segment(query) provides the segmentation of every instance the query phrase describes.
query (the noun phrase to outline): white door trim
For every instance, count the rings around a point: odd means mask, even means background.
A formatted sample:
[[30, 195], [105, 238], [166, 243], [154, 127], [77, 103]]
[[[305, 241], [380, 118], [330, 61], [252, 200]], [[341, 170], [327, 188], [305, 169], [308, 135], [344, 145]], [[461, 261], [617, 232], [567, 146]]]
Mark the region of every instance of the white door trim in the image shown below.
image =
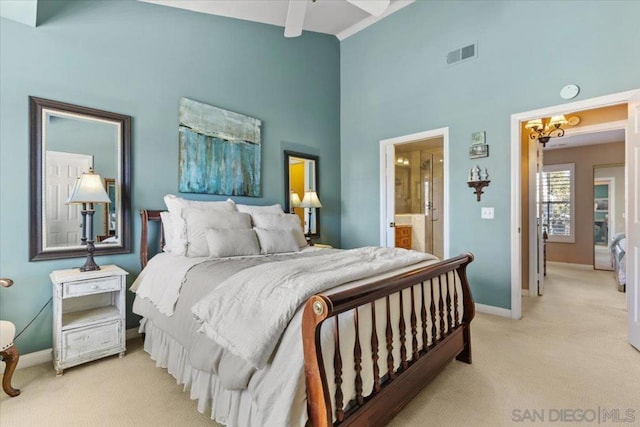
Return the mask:
[[574, 102], [557, 105], [519, 113], [511, 115], [511, 243], [511, 318], [520, 320], [522, 313], [522, 287], [521, 273], [522, 269], [521, 236], [521, 138], [520, 122], [543, 116], [548, 116], [567, 113], [579, 110], [584, 110], [620, 104], [625, 103], [638, 93], [640, 89], [632, 90]]
[[445, 259], [450, 257], [449, 248], [449, 241], [450, 237], [449, 230], [449, 191], [450, 187], [449, 166], [449, 127], [434, 129], [392, 138], [381, 140], [379, 154], [380, 164], [379, 168], [380, 184], [380, 246], [387, 246], [387, 233], [388, 223], [391, 222], [387, 216], [387, 195], [390, 191], [387, 187], [387, 166], [386, 151], [388, 147], [432, 138], [443, 137], [443, 153], [444, 159], [443, 166], [444, 188], [444, 198], [443, 202], [445, 214], [441, 218], [443, 222], [443, 250]]

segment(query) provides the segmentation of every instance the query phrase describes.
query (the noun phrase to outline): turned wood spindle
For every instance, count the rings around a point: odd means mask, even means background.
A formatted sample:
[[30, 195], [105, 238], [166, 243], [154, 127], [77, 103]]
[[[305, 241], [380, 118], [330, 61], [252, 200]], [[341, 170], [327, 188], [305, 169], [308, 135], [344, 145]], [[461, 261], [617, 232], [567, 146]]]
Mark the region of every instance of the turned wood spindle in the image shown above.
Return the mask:
[[424, 282], [421, 282], [421, 295], [422, 299], [421, 304], [421, 316], [422, 336], [423, 344], [422, 348], [424, 352], [427, 352], [429, 347], [428, 344], [427, 321], [426, 303], [425, 300]]
[[440, 329], [440, 339], [444, 338], [445, 334], [445, 325], [444, 302], [444, 297], [443, 293], [442, 286], [441, 276], [438, 277], [439, 300], [438, 307], [439, 311]]
[[445, 277], [446, 288], [447, 292], [446, 301], [446, 305], [447, 327], [447, 332], [450, 332], [452, 328], [452, 323], [451, 300], [451, 291], [449, 277], [449, 273], [447, 273]]
[[388, 377], [390, 381], [396, 378], [394, 367], [393, 351], [393, 332], [391, 323], [390, 310], [390, 303], [389, 296], [386, 296], [386, 316], [387, 324], [386, 328], [387, 360]]
[[343, 394], [341, 386], [342, 382], [342, 363], [340, 349], [340, 338], [338, 316], [335, 316], [335, 340], [334, 363], [335, 379], [336, 389], [335, 393], [336, 415], [336, 419], [339, 423], [344, 420], [343, 402]]
[[431, 345], [434, 346], [438, 340], [437, 330], [435, 301], [434, 294], [434, 285], [432, 279], [430, 279], [431, 305], [430, 303], [430, 314], [432, 330], [431, 329], [432, 334], [431, 341], [432, 341]]
[[454, 275], [453, 281], [454, 295], [454, 326], [457, 327], [460, 325], [459, 312], [458, 306], [459, 302], [458, 292], [456, 284], [455, 276], [455, 272]]
[[414, 286], [410, 287], [411, 301], [411, 315], [410, 319], [411, 323], [412, 343], [412, 360], [415, 361], [418, 359], [418, 352], [417, 329], [417, 318], [415, 309], [415, 305]]
[[400, 344], [400, 348], [401, 366], [403, 370], [407, 368], [408, 364], [406, 359], [407, 355], [406, 346], [406, 326], [404, 318], [403, 295], [402, 291], [399, 292], [399, 300], [400, 318], [399, 322]]
[[355, 342], [354, 347], [354, 358], [355, 380], [356, 401], [358, 405], [362, 405], [364, 403], [362, 394], [363, 384], [361, 375], [362, 365], [361, 367], [362, 355], [359, 334], [359, 319], [358, 310], [356, 307], [354, 310]]
[[371, 304], [372, 331], [371, 341], [372, 353], [373, 372], [374, 382], [374, 391], [375, 393], [379, 392], [381, 388], [378, 362], [379, 358], [378, 353], [378, 345], [377, 328], [376, 321], [375, 304], [375, 300]]

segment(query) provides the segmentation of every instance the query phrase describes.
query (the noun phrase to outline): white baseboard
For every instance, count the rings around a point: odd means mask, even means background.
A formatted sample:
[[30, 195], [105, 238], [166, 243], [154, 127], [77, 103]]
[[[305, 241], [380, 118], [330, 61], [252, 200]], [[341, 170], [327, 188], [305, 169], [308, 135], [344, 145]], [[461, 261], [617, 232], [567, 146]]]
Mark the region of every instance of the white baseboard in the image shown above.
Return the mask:
[[[19, 360], [16, 369], [20, 369], [29, 367], [53, 361], [52, 360], [52, 355], [53, 351], [52, 348], [47, 349], [22, 355], [19, 356]], [[5, 368], [6, 364], [1, 362], [0, 367], [0, 373], [4, 373]]]
[[475, 303], [475, 307], [477, 312], [494, 315], [502, 317], [511, 318], [511, 310], [499, 307], [492, 306], [481, 304]]
[[[47, 363], [51, 363], [53, 358], [53, 352], [52, 348], [47, 349], [22, 355], [20, 355], [16, 369], [26, 368], [40, 364]], [[125, 339], [128, 340], [136, 338], [141, 335], [136, 328], [126, 329]], [[6, 363], [0, 363], [0, 373], [4, 373]]]

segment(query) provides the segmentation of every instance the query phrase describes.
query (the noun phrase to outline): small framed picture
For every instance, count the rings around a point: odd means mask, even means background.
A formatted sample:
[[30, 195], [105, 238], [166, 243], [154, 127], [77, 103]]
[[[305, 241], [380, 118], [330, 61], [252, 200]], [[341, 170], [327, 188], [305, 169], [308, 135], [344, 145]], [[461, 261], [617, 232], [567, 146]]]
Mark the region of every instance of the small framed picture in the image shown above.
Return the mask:
[[478, 132], [474, 132], [472, 135], [472, 144], [475, 145], [485, 144], [485, 131], [480, 131]]
[[469, 154], [469, 158], [473, 159], [478, 158], [488, 157], [489, 153], [488, 148], [488, 144], [475, 144], [470, 147]]

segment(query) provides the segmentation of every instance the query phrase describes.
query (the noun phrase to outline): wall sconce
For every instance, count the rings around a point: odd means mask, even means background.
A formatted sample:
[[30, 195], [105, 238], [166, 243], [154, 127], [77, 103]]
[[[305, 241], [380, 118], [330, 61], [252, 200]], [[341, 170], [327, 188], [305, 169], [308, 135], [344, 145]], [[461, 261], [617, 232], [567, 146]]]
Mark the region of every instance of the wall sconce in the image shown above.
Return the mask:
[[483, 194], [482, 188], [489, 186], [490, 181], [488, 172], [486, 168], [482, 174], [480, 167], [476, 166], [475, 168], [471, 168], [469, 171], [468, 179], [467, 183], [470, 188], [474, 188], [474, 193], [479, 203], [481, 200], [481, 194]]
[[562, 125], [566, 125], [568, 122], [563, 114], [556, 116], [552, 116], [551, 119], [537, 119], [531, 120], [526, 123], [525, 128], [530, 130], [530, 139], [535, 140], [537, 139], [542, 145], [544, 147], [552, 137], [561, 137], [565, 134], [565, 130], [561, 128]]

